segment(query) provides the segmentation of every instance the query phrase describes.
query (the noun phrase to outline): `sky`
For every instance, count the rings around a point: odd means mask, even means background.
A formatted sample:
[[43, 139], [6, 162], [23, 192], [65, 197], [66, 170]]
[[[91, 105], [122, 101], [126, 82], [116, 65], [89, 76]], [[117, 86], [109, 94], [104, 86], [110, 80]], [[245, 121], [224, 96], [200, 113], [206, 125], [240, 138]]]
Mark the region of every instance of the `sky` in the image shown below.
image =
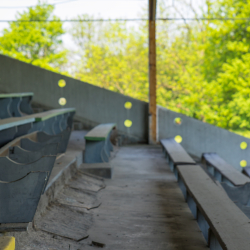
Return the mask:
[[[140, 13], [142, 12], [142, 8], [146, 8], [144, 7], [147, 6], [148, 0], [47, 0], [47, 3], [51, 4], [55, 4], [55, 9], [54, 14], [58, 16], [62, 19], [73, 19], [80, 15], [85, 14], [94, 15], [95, 17], [110, 18], [137, 18]], [[0, 20], [15, 20], [16, 12], [23, 12], [29, 6], [34, 6], [39, 2], [36, 0], [0, 0]], [[66, 34], [63, 38], [64, 43], [67, 48], [74, 46], [70, 36], [71, 35]], [[0, 31], [8, 27], [8, 22], [0, 22]], [[70, 23], [65, 23], [63, 28], [70, 29]]]
[[[143, 9], [147, 8], [148, 0], [46, 0], [42, 0], [43, 3], [45, 1], [50, 4], [55, 4], [54, 14], [59, 17], [63, 20], [68, 19], [74, 19], [79, 15], [88, 14], [93, 16], [97, 18], [100, 17], [106, 19], [110, 18], [113, 19], [118, 19], [122, 18], [131, 19], [140, 17], [142, 15]], [[16, 15], [18, 12], [22, 12], [27, 9], [27, 7], [36, 5], [38, 2], [38, 0], [0, 0], [0, 20], [15, 20]], [[175, 7], [177, 7], [179, 11], [183, 12], [184, 16], [188, 17], [192, 16], [183, 4], [178, 4], [178, 0], [157, 0], [157, 2], [163, 1], [168, 8], [169, 6], [172, 15], [174, 16], [175, 12]], [[74, 44], [68, 32], [62, 37], [64, 45], [67, 49], [74, 49]], [[185, 0], [186, 3], [191, 4], [194, 8], [198, 8], [197, 4], [205, 0]], [[0, 33], [3, 29], [8, 27], [8, 22], [0, 22]], [[66, 31], [70, 29], [71, 23], [64, 23], [64, 27]], [[129, 25], [137, 27], [139, 22], [129, 22]]]

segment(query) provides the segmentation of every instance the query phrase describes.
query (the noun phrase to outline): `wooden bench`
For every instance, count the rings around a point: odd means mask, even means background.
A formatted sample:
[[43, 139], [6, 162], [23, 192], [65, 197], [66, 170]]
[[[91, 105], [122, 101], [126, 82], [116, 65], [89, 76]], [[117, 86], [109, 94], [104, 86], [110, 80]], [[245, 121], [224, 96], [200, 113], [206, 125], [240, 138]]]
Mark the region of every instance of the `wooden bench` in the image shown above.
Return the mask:
[[174, 140], [174, 138], [170, 138], [168, 139], [163, 139], [160, 141], [164, 152], [168, 163], [169, 163], [170, 168], [175, 174], [176, 175], [177, 174], [176, 169], [176, 165], [193, 165], [197, 163], [187, 154], [187, 153], [181, 145]]
[[97, 126], [90, 131], [85, 135], [86, 144], [85, 149], [85, 153], [84, 162], [87, 163], [95, 163], [108, 162], [109, 160], [110, 153], [113, 149], [112, 142], [111, 144], [110, 137], [112, 130], [116, 128], [116, 124], [112, 123], [107, 123], [109, 124], [101, 124]]
[[33, 93], [11, 93], [7, 94], [0, 94], [0, 119], [2, 119], [12, 117], [20, 117], [24, 115], [31, 114], [33, 114], [33, 111], [31, 107], [30, 103], [33, 97]]
[[202, 162], [209, 173], [213, 176], [220, 182], [224, 182], [231, 186], [240, 186], [250, 182], [250, 178], [247, 177], [238, 171], [234, 168], [218, 155], [215, 153], [206, 153], [202, 154]]
[[234, 203], [227, 195], [223, 189], [210, 178], [200, 166], [196, 165], [177, 165], [178, 178], [178, 182], [186, 200], [194, 216], [197, 221], [204, 236], [211, 250], [217, 250], [221, 249], [228, 250], [248, 250], [250, 245], [250, 220]]
[[35, 121], [32, 128], [29, 132], [39, 131], [43, 131], [48, 134], [51, 135], [55, 135], [60, 133], [66, 129], [67, 127], [72, 128], [73, 121], [73, 117], [75, 113], [75, 108], [67, 108], [63, 109], [55, 109], [27, 116], [35, 119]]
[[13, 140], [14, 138], [27, 134], [28, 132], [32, 127], [32, 125], [35, 120], [33, 117], [29, 117], [26, 116], [22, 117], [15, 117], [3, 119], [0, 120], [0, 147]]

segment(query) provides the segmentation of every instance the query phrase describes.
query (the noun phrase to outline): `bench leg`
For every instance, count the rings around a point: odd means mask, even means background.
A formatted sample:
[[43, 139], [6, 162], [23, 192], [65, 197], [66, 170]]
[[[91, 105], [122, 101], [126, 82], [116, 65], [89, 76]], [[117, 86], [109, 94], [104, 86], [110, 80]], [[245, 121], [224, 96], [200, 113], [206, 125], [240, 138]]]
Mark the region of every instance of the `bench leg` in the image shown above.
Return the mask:
[[15, 138], [22, 136], [27, 134], [28, 132], [32, 127], [32, 123], [28, 123], [26, 124], [17, 126], [17, 133], [15, 134]]
[[13, 140], [15, 135], [17, 131], [17, 127], [14, 127], [10, 128], [0, 131], [0, 147], [4, 146], [4, 145]]
[[56, 123], [56, 117], [52, 117], [52, 118], [45, 120], [44, 123], [43, 131], [48, 134], [53, 135], [55, 135], [54, 126], [55, 121]]
[[176, 178], [178, 181], [178, 171], [176, 166], [174, 164], [174, 171], [173, 171]]
[[10, 99], [12, 98], [3, 98], [5, 99], [0, 99], [0, 119], [4, 119], [7, 118], [12, 117], [11, 113], [10, 112], [10, 105], [12, 100]]
[[174, 171], [174, 163], [170, 158], [169, 162], [169, 166], [172, 172]]
[[112, 151], [113, 151], [113, 146], [110, 140], [111, 132], [113, 131], [111, 131], [108, 136], [106, 140], [107, 140], [108, 148], [109, 152]]
[[10, 112], [13, 118], [14, 117], [21, 117], [22, 115], [20, 109], [21, 97], [14, 97], [16, 98], [12, 98], [12, 100], [10, 104]]
[[223, 250], [223, 249], [220, 245], [214, 234], [213, 234], [212, 230], [210, 230], [209, 237], [209, 244], [210, 250]]
[[209, 226], [209, 225], [204, 217], [201, 212], [197, 209], [197, 221], [200, 228], [203, 234], [203, 235], [207, 242], [208, 242]]
[[86, 140], [85, 154], [84, 161], [86, 163], [97, 163], [108, 162], [109, 159], [108, 158], [105, 147], [106, 141], [92, 141]]
[[31, 100], [32, 100], [32, 96], [28, 96], [26, 97], [22, 97], [20, 105], [20, 111], [25, 114], [33, 114], [33, 111], [30, 104]]
[[184, 183], [183, 182], [181, 178], [179, 178], [178, 181], [179, 186], [183, 194], [185, 201], [187, 200], [187, 190]]
[[209, 173], [213, 176], [214, 176], [214, 167], [208, 164], [206, 164], [206, 168]]
[[56, 116], [55, 122], [53, 124], [53, 131], [55, 135], [60, 134], [62, 132], [61, 127], [61, 123], [64, 117], [64, 115], [58, 115], [60, 116]]
[[197, 208], [196, 204], [191, 196], [187, 193], [187, 202], [190, 209], [195, 219], [197, 219]]
[[222, 181], [222, 177], [221, 173], [214, 169], [214, 176], [216, 179], [217, 180], [221, 183]]

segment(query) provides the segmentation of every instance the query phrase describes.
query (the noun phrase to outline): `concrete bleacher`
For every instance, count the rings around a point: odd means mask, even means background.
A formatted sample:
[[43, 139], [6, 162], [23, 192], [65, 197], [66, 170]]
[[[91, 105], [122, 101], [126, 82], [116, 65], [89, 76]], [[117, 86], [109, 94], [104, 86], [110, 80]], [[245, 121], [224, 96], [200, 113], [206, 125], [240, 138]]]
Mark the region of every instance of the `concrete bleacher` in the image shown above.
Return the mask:
[[[73, 119], [75, 112], [74, 108], [52, 110], [45, 112], [35, 114], [29, 109], [33, 93], [16, 93], [14, 94], [1, 94], [0, 97], [3, 113], [8, 114], [13, 117], [4, 118], [4, 115], [0, 121], [0, 133], [1, 137], [0, 142], [1, 149], [0, 158], [0, 193], [1, 209], [0, 216], [1, 232], [10, 231], [18, 231], [27, 230], [28, 223], [32, 222], [41, 196], [45, 191], [58, 154], [65, 153], [69, 139], [72, 127]], [[16, 112], [9, 112], [12, 110], [16, 110]]]
[[[241, 161], [250, 162], [249, 146], [242, 150], [241, 143], [250, 144], [250, 140], [222, 129], [161, 107], [157, 107], [158, 139], [162, 143], [167, 159], [161, 154], [159, 145], [145, 145], [148, 140], [148, 103], [144, 102], [116, 93], [0, 55], [2, 90], [6, 92], [21, 91], [33, 91], [24, 93], [0, 94], [0, 101], [0, 170], [4, 171], [8, 164], [12, 169], [5, 177], [11, 177], [11, 172], [20, 173], [14, 169], [18, 165], [40, 162], [37, 166], [47, 173], [48, 180], [44, 181], [44, 188], [37, 188], [35, 219], [22, 222], [13, 216], [13, 223], [0, 223], [1, 239], [6, 239], [5, 244], [13, 249], [14, 241], [17, 249], [92, 249], [96, 246], [102, 246], [108, 249], [178, 249], [197, 250], [209, 248], [213, 250], [230, 249], [249, 249], [249, 225], [250, 212], [249, 179], [241, 174]], [[118, 136], [122, 145], [132, 143], [137, 145], [124, 146], [114, 150], [109, 157], [112, 146], [110, 142], [110, 125], [103, 135], [98, 135], [89, 129], [111, 123], [116, 122]], [[201, 153], [214, 152], [225, 160], [222, 165], [210, 161], [207, 174], [190, 155], [200, 158]], [[86, 131], [71, 131], [67, 126], [72, 127], [73, 117]], [[44, 161], [54, 158], [50, 169], [42, 169], [39, 164], [44, 165]], [[67, 101], [65, 108], [59, 109], [58, 99], [63, 95]], [[41, 112], [34, 114], [30, 105], [31, 99]], [[67, 85], [63, 90], [57, 86], [60, 79], [65, 79]], [[88, 158], [98, 159], [103, 162], [88, 162]], [[110, 178], [105, 180], [90, 174], [96, 174]], [[20, 180], [24, 182], [26, 178], [39, 173], [31, 173]], [[14, 70], [16, 74], [6, 74], [9, 68]], [[176, 136], [182, 139], [180, 144], [175, 143]], [[4, 193], [15, 194], [14, 190], [9, 189]], [[0, 198], [4, 196], [2, 187]], [[14, 189], [22, 192], [19, 186]], [[7, 235], [15, 237], [4, 238]]]

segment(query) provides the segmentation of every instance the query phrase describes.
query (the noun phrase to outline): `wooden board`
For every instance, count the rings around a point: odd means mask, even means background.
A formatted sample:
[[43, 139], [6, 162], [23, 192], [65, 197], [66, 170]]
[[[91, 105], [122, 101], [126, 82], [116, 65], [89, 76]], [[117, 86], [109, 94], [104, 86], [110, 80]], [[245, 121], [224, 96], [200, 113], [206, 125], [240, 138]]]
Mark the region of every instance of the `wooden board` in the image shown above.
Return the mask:
[[108, 123], [106, 124], [101, 124], [92, 129], [92, 130], [85, 135], [85, 139], [88, 140], [97, 141], [101, 141], [106, 139], [109, 133], [116, 125], [115, 123]]
[[204, 216], [217, 239], [220, 243], [223, 249], [232, 250], [249, 250], [250, 242], [250, 220], [234, 203], [227, 195], [224, 190], [213, 181], [199, 165], [182, 165], [177, 167], [179, 174], [183, 181], [189, 193], [193, 198], [198, 208]]
[[162, 145], [166, 150], [170, 157], [176, 165], [177, 164], [183, 163], [192, 164], [196, 164], [196, 163], [187, 153], [180, 144], [176, 142], [173, 138], [169, 138], [171, 139], [162, 139], [161, 142]]
[[248, 182], [250, 182], [250, 179], [238, 171], [234, 168], [218, 155], [215, 153], [205, 153], [204, 155], [203, 153], [203, 158], [209, 163], [224, 176], [231, 182], [236, 186], [243, 185]]
[[35, 121], [35, 118], [28, 116], [25, 116], [21, 117], [14, 117], [3, 119], [0, 120], [0, 130], [2, 130], [10, 128], [17, 126], [22, 125], [29, 123], [31, 123]]
[[34, 118], [36, 122], [41, 121], [43, 121], [56, 116], [67, 113], [71, 112], [75, 112], [76, 109], [74, 108], [67, 108], [63, 109], [55, 109], [43, 112], [30, 115], [27, 117], [31, 117]]
[[32, 96], [35, 94], [31, 92], [26, 92], [24, 93], [12, 93], [0, 94], [0, 98], [4, 98], [19, 97]]

